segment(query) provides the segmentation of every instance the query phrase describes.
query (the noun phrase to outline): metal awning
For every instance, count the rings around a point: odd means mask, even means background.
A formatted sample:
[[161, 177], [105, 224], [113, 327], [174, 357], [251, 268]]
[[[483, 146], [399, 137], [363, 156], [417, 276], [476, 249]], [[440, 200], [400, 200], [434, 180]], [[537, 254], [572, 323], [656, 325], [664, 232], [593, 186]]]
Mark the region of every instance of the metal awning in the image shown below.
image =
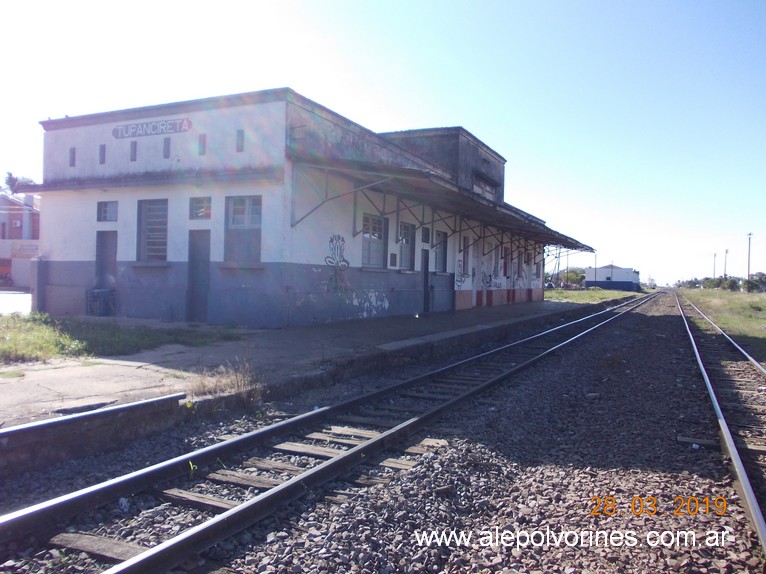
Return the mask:
[[338, 174], [353, 181], [355, 186], [351, 192], [333, 195], [328, 193], [318, 199], [317, 205], [310, 212], [292, 218], [294, 226], [324, 203], [351, 194], [363, 194], [368, 190], [382, 192], [396, 197], [404, 203], [403, 207], [399, 205], [393, 210], [398, 213], [404, 210], [412, 211], [419, 206], [428, 206], [443, 214], [448, 214], [452, 217], [476, 221], [484, 227], [490, 227], [546, 245], [555, 245], [578, 251], [595, 251], [591, 247], [545, 226], [543, 220], [505, 203], [499, 205], [473, 192], [460, 188], [453, 182], [443, 176], [427, 170], [354, 161], [298, 156], [290, 153], [291, 158], [296, 164]]

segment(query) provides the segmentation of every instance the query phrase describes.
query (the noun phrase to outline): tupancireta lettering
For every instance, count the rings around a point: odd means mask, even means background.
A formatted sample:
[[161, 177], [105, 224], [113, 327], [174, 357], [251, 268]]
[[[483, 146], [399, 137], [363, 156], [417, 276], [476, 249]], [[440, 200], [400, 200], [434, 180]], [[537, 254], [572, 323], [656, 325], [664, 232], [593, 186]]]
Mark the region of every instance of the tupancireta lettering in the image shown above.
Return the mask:
[[130, 124], [119, 125], [113, 128], [112, 133], [114, 138], [118, 139], [157, 135], [163, 135], [186, 132], [190, 130], [192, 126], [191, 120], [187, 118], [178, 118], [176, 119], [163, 119]]

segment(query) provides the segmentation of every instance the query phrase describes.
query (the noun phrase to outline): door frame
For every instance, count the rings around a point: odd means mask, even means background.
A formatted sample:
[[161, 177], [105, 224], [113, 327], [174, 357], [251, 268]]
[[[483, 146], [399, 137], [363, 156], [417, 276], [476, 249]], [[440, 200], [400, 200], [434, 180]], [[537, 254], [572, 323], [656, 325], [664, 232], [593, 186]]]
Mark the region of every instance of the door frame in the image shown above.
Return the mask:
[[186, 319], [190, 322], [207, 322], [208, 318], [210, 283], [210, 245], [211, 233], [209, 229], [189, 230], [188, 243], [188, 262]]

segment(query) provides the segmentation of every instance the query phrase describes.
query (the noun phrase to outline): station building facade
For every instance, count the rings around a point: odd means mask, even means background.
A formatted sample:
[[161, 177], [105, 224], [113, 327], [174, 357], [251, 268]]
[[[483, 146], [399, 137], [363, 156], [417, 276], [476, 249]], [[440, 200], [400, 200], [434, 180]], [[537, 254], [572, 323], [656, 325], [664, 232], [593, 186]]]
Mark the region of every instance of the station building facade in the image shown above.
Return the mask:
[[33, 307], [56, 316], [90, 313], [259, 327], [277, 327], [358, 318], [454, 310], [543, 299], [544, 246], [557, 245], [582, 251], [590, 248], [545, 226], [544, 221], [503, 202], [505, 159], [461, 127], [383, 133], [373, 132], [286, 88], [44, 121], [44, 182], [26, 190], [43, 196], [40, 254], [34, 265]]

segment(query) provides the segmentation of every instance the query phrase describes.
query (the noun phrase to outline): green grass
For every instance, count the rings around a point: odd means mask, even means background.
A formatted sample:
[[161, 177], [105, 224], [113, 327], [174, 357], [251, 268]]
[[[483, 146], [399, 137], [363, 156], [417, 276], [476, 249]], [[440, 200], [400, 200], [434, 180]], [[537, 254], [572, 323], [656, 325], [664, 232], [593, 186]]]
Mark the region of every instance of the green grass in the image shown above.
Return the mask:
[[758, 360], [762, 362], [766, 362], [766, 293], [747, 293], [710, 289], [684, 289], [680, 291], [711, 318], [722, 329], [733, 338]]
[[25, 317], [14, 315], [0, 317], [0, 364], [46, 360], [58, 357], [75, 357], [97, 355], [126, 355], [172, 343], [194, 346], [204, 345], [223, 340], [233, 340], [240, 337], [235, 333], [194, 329], [157, 329], [146, 327], [120, 327], [117, 323], [68, 320], [54, 321], [46, 314], [32, 314]]
[[612, 290], [605, 290], [597, 288], [590, 288], [592, 289], [580, 290], [546, 289], [544, 296], [545, 300], [565, 302], [582, 303], [597, 303], [610, 300], [624, 298], [632, 296], [637, 294], [631, 292]]

